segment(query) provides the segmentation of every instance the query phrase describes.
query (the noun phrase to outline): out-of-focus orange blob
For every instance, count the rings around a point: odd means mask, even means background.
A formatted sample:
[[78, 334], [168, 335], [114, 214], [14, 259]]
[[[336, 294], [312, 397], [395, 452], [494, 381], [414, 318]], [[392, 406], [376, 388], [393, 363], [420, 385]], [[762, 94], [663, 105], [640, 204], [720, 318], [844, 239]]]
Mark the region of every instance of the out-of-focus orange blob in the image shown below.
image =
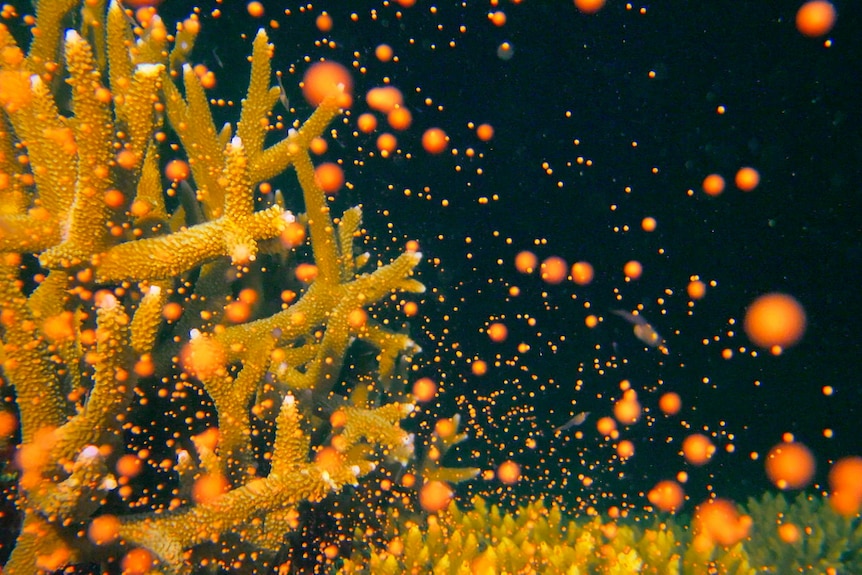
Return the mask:
[[443, 510], [448, 506], [454, 494], [449, 485], [441, 481], [429, 481], [422, 486], [419, 493], [419, 499], [420, 505], [425, 512], [434, 513]]
[[751, 518], [740, 514], [735, 505], [730, 501], [722, 499], [712, 499], [696, 507], [693, 521], [696, 532], [707, 536], [710, 540], [723, 546], [731, 546], [748, 536], [752, 522]]
[[295, 270], [295, 276], [300, 282], [309, 283], [316, 279], [318, 272], [318, 267], [314, 264], [309, 263], [300, 263]]
[[735, 184], [740, 191], [751, 192], [759, 185], [760, 179], [760, 174], [756, 169], [749, 167], [743, 167], [738, 170], [735, 176]]
[[617, 427], [616, 421], [610, 417], [606, 416], [601, 418], [597, 421], [596, 427], [599, 434], [603, 436], [610, 436], [616, 431]]
[[664, 414], [672, 416], [677, 414], [681, 410], [682, 404], [680, 396], [674, 392], [669, 392], [661, 395], [659, 402], [659, 408]]
[[526, 274], [533, 273], [536, 269], [538, 262], [536, 255], [532, 252], [524, 250], [518, 253], [515, 258], [515, 268], [520, 272]]
[[168, 163], [165, 168], [165, 174], [167, 178], [173, 181], [182, 181], [187, 179], [190, 174], [190, 169], [189, 165], [186, 161], [177, 159], [169, 162]]
[[306, 229], [304, 225], [298, 222], [289, 222], [279, 236], [281, 240], [287, 247], [294, 247], [300, 245], [305, 241], [306, 235]]
[[647, 496], [649, 501], [659, 509], [664, 512], [675, 513], [680, 510], [684, 502], [684, 492], [680, 484], [672, 480], [664, 480], [658, 482], [649, 492]]
[[789, 295], [775, 292], [763, 295], [754, 300], [746, 311], [744, 323], [744, 330], [753, 343], [762, 348], [772, 348], [776, 346], [781, 349], [785, 349], [797, 343], [804, 334], [807, 322], [805, 311], [796, 299]]
[[781, 443], [773, 447], [768, 454], [765, 463], [766, 473], [771, 482], [780, 489], [801, 489], [807, 486], [813, 478], [816, 467], [814, 456], [806, 446], [797, 442]]
[[211, 502], [229, 490], [230, 486], [226, 478], [220, 473], [210, 473], [202, 476], [193, 483], [191, 495], [194, 502], [200, 504]]
[[403, 95], [401, 91], [393, 86], [383, 86], [370, 89], [366, 95], [366, 104], [372, 109], [387, 114], [397, 107], [404, 105]]
[[785, 543], [790, 544], [794, 544], [800, 541], [801, 537], [801, 530], [793, 523], [783, 523], [777, 527], [779, 538]]
[[511, 460], [507, 460], [499, 465], [496, 472], [498, 479], [503, 483], [509, 485], [517, 483], [521, 477], [521, 467], [515, 462]]
[[583, 261], [579, 261], [572, 264], [571, 271], [572, 280], [577, 284], [582, 286], [590, 284], [594, 278], [594, 268], [589, 262]]
[[479, 140], [486, 142], [492, 139], [494, 135], [494, 128], [489, 124], [485, 123], [480, 125], [476, 129], [476, 133]]
[[371, 113], [362, 113], [357, 119], [357, 127], [359, 131], [367, 134], [373, 132], [377, 127], [377, 120], [375, 116]]
[[430, 401], [436, 396], [437, 390], [437, 385], [431, 378], [423, 377], [415, 381], [412, 387], [412, 393], [417, 402], [424, 403]]
[[252, 1], [247, 4], [247, 10], [248, 14], [255, 18], [259, 18], [263, 16], [265, 12], [264, 7], [262, 3], [258, 1]]
[[643, 270], [642, 264], [639, 261], [631, 260], [625, 264], [623, 269], [625, 277], [633, 280], [637, 280], [642, 276]]
[[318, 30], [324, 33], [327, 33], [331, 31], [333, 27], [333, 21], [331, 16], [328, 12], [324, 11], [319, 15], [318, 15], [315, 21], [316, 26]]
[[841, 515], [847, 517], [854, 516], [862, 506], [862, 457], [856, 456], [849, 456], [837, 461], [830, 470], [828, 478], [830, 489], [830, 504], [835, 511]]
[[376, 140], [376, 145], [382, 156], [386, 157], [390, 154], [394, 153], [397, 148], [397, 139], [392, 133], [381, 133]]
[[442, 129], [438, 128], [430, 128], [424, 132], [422, 138], [422, 145], [426, 152], [436, 155], [445, 151], [448, 146], [448, 137]]
[[683, 455], [690, 464], [697, 466], [701, 466], [707, 463], [711, 458], [715, 452], [715, 447], [711, 440], [705, 435], [696, 433], [688, 436], [684, 439], [682, 446]]
[[302, 88], [304, 97], [309, 104], [317, 106], [327, 97], [338, 95], [338, 105], [343, 108], [349, 108], [352, 104], [353, 79], [348, 69], [339, 63], [333, 61], [325, 60], [312, 64], [304, 74]]
[[87, 535], [89, 540], [96, 545], [106, 545], [114, 542], [119, 536], [120, 520], [114, 515], [108, 514], [95, 517], [88, 526]]
[[594, 14], [601, 10], [605, 4], [605, 0], [574, 0], [574, 4], [579, 11], [586, 14]]
[[319, 165], [315, 168], [315, 179], [322, 191], [329, 194], [333, 194], [339, 191], [344, 184], [345, 178], [342, 168], [337, 164], [333, 162], [326, 162]]
[[618, 422], [624, 425], [633, 425], [640, 419], [642, 412], [642, 407], [637, 398], [637, 394], [632, 390], [627, 390], [621, 399], [616, 402], [614, 406], [614, 416]]
[[802, 34], [808, 37], [817, 37], [822, 36], [830, 32], [835, 23], [837, 17], [837, 13], [834, 6], [830, 2], [823, 0], [812, 0], [802, 5], [797, 12], [796, 17], [796, 28]]
[[568, 274], [568, 266], [566, 261], [562, 258], [558, 256], [550, 256], [541, 263], [540, 272], [541, 278], [547, 283], [554, 285], [558, 284], [565, 280]]
[[154, 559], [151, 553], [147, 550], [143, 548], [135, 548], [128, 551], [123, 557], [121, 561], [121, 567], [123, 575], [143, 575], [152, 571], [154, 564]]
[[404, 131], [410, 128], [412, 121], [412, 114], [407, 108], [399, 106], [391, 110], [387, 115], [387, 121], [392, 128], [399, 131]]
[[702, 187], [703, 191], [708, 195], [715, 196], [722, 194], [725, 188], [725, 180], [720, 174], [710, 174], [703, 180]]
[[505, 324], [498, 322], [496, 322], [489, 325], [487, 332], [489, 337], [493, 342], [498, 343], [505, 341], [508, 335], [508, 330]]
[[647, 232], [654, 232], [657, 228], [657, 220], [652, 217], [646, 217], [642, 219], [641, 225], [642, 229]]
[[487, 361], [476, 359], [471, 364], [471, 371], [474, 375], [479, 376], [483, 376], [487, 374], [488, 368]]
[[703, 281], [695, 280], [689, 283], [687, 287], [687, 293], [689, 297], [693, 300], [697, 300], [701, 299], [705, 296], [706, 292], [706, 285]]
[[623, 440], [618, 443], [616, 451], [618, 456], [622, 459], [628, 459], [634, 456], [635, 452], [635, 448], [633, 442], [629, 440]]
[[376, 47], [375, 52], [375, 56], [379, 61], [384, 62], [388, 62], [392, 60], [394, 53], [392, 47], [387, 44], [381, 44]]

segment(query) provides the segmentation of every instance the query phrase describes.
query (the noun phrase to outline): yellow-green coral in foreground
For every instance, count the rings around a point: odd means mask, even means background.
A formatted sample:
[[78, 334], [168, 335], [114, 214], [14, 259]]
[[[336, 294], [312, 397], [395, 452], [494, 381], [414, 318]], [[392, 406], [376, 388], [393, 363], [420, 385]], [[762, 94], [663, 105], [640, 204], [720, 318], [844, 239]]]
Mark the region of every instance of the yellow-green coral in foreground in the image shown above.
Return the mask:
[[[368, 309], [393, 292], [421, 292], [424, 287], [410, 276], [422, 255], [408, 252], [363, 274], [359, 269], [369, 256], [353, 254], [362, 214], [357, 207], [334, 219], [314, 177], [308, 146], [340, 112], [332, 95], [301, 127], [268, 147], [269, 115], [279, 93], [271, 84], [271, 49], [262, 30], [254, 40], [249, 88], [238, 124], [216, 131], [201, 81], [185, 62], [200, 24], [191, 17], [171, 35], [156, 14], [139, 24], [116, 2], [101, 10], [88, 3], [81, 10], [82, 29], [62, 32], [61, 22], [78, 2], [39, 2], [35, 37], [26, 55], [5, 26], [0, 25], [0, 310], [3, 379], [15, 389], [20, 425], [16, 501], [24, 521], [5, 571], [9, 575], [59, 569], [78, 564], [107, 565], [125, 556], [128, 570], [182, 573], [226, 561], [215, 543], [235, 536], [249, 549], [230, 560], [264, 569], [295, 521], [295, 507], [303, 501], [316, 501], [369, 473], [386, 455], [403, 458], [412, 454], [412, 438], [399, 425], [414, 407], [396, 387], [381, 385], [345, 401], [344, 420], [332, 428], [315, 414], [315, 404], [334, 391], [350, 343], [358, 339], [379, 350], [379, 363], [366, 375], [372, 381], [390, 381], [397, 356], [415, 350], [412, 340], [351, 312]], [[297, 264], [297, 248], [280, 240], [288, 226], [305, 225], [318, 275], [296, 298], [273, 313], [254, 312], [253, 298], [237, 298], [232, 280], [258, 277], [267, 271], [260, 261]], [[284, 209], [277, 193], [256, 197], [258, 185], [291, 167], [296, 171], [307, 213], [298, 219]], [[166, 194], [183, 198], [182, 207], [166, 200], [159, 165], [173, 133], [190, 163], [193, 186], [175, 181]], [[141, 434], [141, 416], [174, 448], [173, 457], [153, 462], [143, 450], [132, 454], [123, 435]], [[202, 408], [170, 416], [146, 414], [148, 397], [189, 397], [203, 400]], [[141, 468], [163, 472], [158, 481], [136, 493], [135, 476]], [[61, 84], [71, 86], [71, 113], [60, 113]], [[207, 431], [191, 438], [196, 419], [213, 419]], [[265, 447], [252, 442], [263, 427], [274, 435]], [[233, 304], [249, 306], [248, 314], [229, 315]], [[311, 457], [324, 446], [327, 457]]]
[[384, 540], [379, 547], [357, 548], [339, 572], [380, 574], [425, 573], [440, 575], [513, 573], [517, 574], [626, 574], [639, 573], [700, 575], [704, 573], [750, 575], [757, 573], [859, 573], [862, 568], [862, 520], [837, 515], [823, 498], [801, 494], [790, 504], [783, 496], [766, 494], [759, 500], [749, 500], [746, 509], [754, 522], [751, 534], [729, 548], [697, 538], [696, 529], [672, 517], [618, 520], [602, 517], [572, 520], [555, 504], [548, 507], [537, 501], [508, 513], [476, 496], [470, 509], [461, 509], [453, 502], [447, 511], [416, 521], [391, 512]]

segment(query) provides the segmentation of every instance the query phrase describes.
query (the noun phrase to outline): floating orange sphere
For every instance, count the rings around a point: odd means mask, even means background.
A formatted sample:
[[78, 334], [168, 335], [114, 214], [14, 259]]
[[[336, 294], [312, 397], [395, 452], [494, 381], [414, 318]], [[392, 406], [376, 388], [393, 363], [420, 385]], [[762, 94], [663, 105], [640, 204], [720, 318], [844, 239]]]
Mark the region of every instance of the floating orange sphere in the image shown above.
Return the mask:
[[808, 37], [817, 37], [822, 36], [830, 32], [835, 23], [837, 17], [837, 13], [834, 7], [830, 2], [823, 0], [812, 0], [802, 5], [797, 12], [796, 17], [796, 28], [802, 34]]
[[642, 264], [637, 261], [633, 260], [628, 262], [624, 266], [623, 270], [625, 276], [630, 279], [635, 280], [639, 279], [642, 275], [643, 269]]
[[486, 142], [492, 139], [494, 135], [494, 128], [489, 124], [485, 123], [480, 125], [476, 129], [476, 133], [479, 140]]
[[693, 300], [697, 300], [701, 299], [705, 296], [706, 292], [706, 285], [703, 281], [695, 280], [689, 283], [687, 287], [687, 293], [689, 297]]
[[506, 340], [508, 334], [508, 330], [505, 324], [498, 322], [496, 322], [489, 325], [487, 332], [489, 337], [493, 342], [498, 343], [502, 342]]
[[521, 477], [521, 468], [517, 463], [511, 460], [507, 460], [499, 465], [496, 472], [498, 479], [503, 483], [509, 485], [517, 483]]
[[657, 226], [657, 220], [652, 217], [646, 217], [642, 219], [641, 226], [644, 231], [648, 232], [652, 232], [656, 230]]
[[412, 125], [412, 114], [407, 108], [398, 106], [390, 111], [387, 116], [387, 121], [392, 128], [399, 131], [407, 130]]
[[375, 51], [375, 55], [378, 60], [382, 62], [388, 62], [392, 60], [394, 53], [392, 47], [387, 44], [381, 44], [376, 47]]
[[520, 272], [526, 274], [532, 273], [535, 271], [538, 264], [538, 259], [534, 253], [525, 250], [518, 253], [515, 258], [515, 268]]
[[594, 268], [589, 262], [583, 261], [578, 261], [572, 265], [571, 272], [572, 279], [576, 284], [584, 286], [590, 284], [594, 278]]
[[318, 30], [324, 33], [327, 33], [331, 31], [333, 27], [333, 20], [331, 16], [328, 12], [324, 11], [319, 15], [318, 15], [315, 21], [316, 26]]
[[625, 393], [623, 397], [614, 404], [614, 416], [618, 422], [624, 425], [631, 425], [635, 423], [640, 419], [642, 412], [642, 407], [637, 398], [636, 394], [632, 389]]
[[345, 179], [344, 173], [342, 169], [338, 164], [331, 162], [326, 162], [319, 165], [315, 168], [315, 179], [322, 191], [329, 194], [333, 194], [339, 191], [343, 186]]
[[682, 506], [684, 502], [684, 492], [680, 484], [675, 481], [669, 480], [664, 480], [658, 482], [648, 493], [647, 497], [650, 502], [662, 511], [670, 513], [676, 513]]
[[440, 511], [446, 508], [449, 504], [454, 494], [449, 485], [444, 482], [435, 480], [425, 483], [420, 490], [419, 497], [420, 506], [427, 512], [432, 513]]
[[724, 499], [712, 499], [696, 507], [693, 523], [697, 532], [707, 536], [712, 541], [724, 546], [732, 546], [747, 536], [752, 523], [751, 517], [740, 514], [734, 503]]
[[674, 392], [669, 392], [662, 395], [659, 401], [659, 408], [664, 414], [672, 416], [677, 414], [681, 410], [682, 404], [680, 396]]
[[855, 516], [862, 506], [862, 457], [856, 456], [841, 458], [831, 467], [828, 478], [830, 489], [830, 504], [835, 511], [841, 515], [847, 517]]
[[437, 390], [437, 385], [431, 378], [423, 377], [414, 382], [412, 389], [412, 393], [417, 402], [424, 403], [430, 401], [436, 396]]
[[376, 145], [382, 156], [386, 157], [390, 154], [394, 153], [397, 148], [397, 138], [392, 134], [387, 132], [379, 135], [376, 141]]
[[745, 192], [753, 191], [759, 184], [760, 180], [760, 174], [756, 169], [749, 167], [743, 167], [738, 170], [735, 176], [735, 183], [738, 189]]
[[806, 446], [797, 442], [785, 442], [774, 446], [768, 453], [765, 464], [766, 473], [772, 483], [782, 490], [791, 489], [801, 489], [807, 486], [813, 478], [816, 468], [814, 456]]
[[711, 458], [715, 451], [715, 446], [708, 437], [702, 434], [691, 434], [684, 439], [682, 446], [683, 455], [690, 464], [697, 466], [701, 466], [707, 463]]
[[803, 308], [796, 299], [789, 295], [775, 292], [758, 297], [747, 309], [744, 322], [744, 330], [753, 343], [762, 348], [774, 348], [785, 349], [797, 343], [803, 337], [806, 327], [806, 315]]
[[264, 7], [262, 3], [258, 1], [252, 1], [247, 4], [247, 11], [252, 17], [259, 18], [263, 16], [265, 12]]
[[725, 180], [720, 174], [710, 174], [703, 180], [702, 187], [703, 191], [708, 195], [713, 196], [717, 196], [724, 192], [725, 186]]
[[341, 64], [333, 61], [325, 60], [316, 63], [309, 67], [304, 76], [302, 88], [305, 99], [313, 106], [317, 106], [327, 97], [338, 95], [338, 106], [345, 108], [352, 106], [352, 99], [353, 79], [348, 69]]
[[87, 534], [90, 541], [96, 545], [106, 545], [112, 543], [119, 538], [120, 521], [115, 515], [105, 514], [94, 518], [88, 527]]
[[445, 151], [448, 146], [449, 139], [446, 133], [440, 128], [430, 128], [423, 133], [422, 140], [422, 145], [426, 152], [436, 155]]
[[190, 169], [189, 165], [186, 161], [177, 159], [169, 162], [168, 163], [165, 168], [165, 174], [167, 178], [173, 181], [182, 181], [187, 179], [190, 174]]
[[568, 272], [568, 267], [566, 262], [563, 258], [556, 256], [550, 256], [543, 261], [540, 268], [541, 272], [541, 278], [547, 283], [554, 285], [558, 284], [566, 279]]
[[404, 102], [402, 92], [393, 86], [383, 86], [370, 89], [366, 95], [366, 103], [372, 109], [387, 114], [397, 107], [403, 106]]
[[579, 11], [586, 14], [594, 14], [601, 10], [605, 4], [605, 0], [574, 0], [574, 4]]

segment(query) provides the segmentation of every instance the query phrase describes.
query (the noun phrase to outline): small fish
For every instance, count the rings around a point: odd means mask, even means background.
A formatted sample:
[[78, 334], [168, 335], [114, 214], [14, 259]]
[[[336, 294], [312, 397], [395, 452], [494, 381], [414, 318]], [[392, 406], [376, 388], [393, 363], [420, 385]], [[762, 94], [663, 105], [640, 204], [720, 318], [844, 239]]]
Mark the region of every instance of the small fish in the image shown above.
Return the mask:
[[664, 355], [669, 355], [669, 350], [664, 339], [651, 324], [647, 322], [643, 316], [634, 314], [620, 309], [611, 310], [610, 312], [622, 318], [632, 325], [634, 334], [637, 338], [649, 347], [657, 349]]
[[584, 411], [577, 414], [573, 417], [567, 422], [560, 426], [554, 428], [552, 432], [557, 432], [564, 431], [572, 427], [577, 427], [583, 424], [591, 413], [588, 411]]
[[279, 89], [279, 100], [287, 112], [291, 111], [290, 110], [290, 105], [288, 96], [283, 84], [280, 73], [276, 73], [276, 78]]

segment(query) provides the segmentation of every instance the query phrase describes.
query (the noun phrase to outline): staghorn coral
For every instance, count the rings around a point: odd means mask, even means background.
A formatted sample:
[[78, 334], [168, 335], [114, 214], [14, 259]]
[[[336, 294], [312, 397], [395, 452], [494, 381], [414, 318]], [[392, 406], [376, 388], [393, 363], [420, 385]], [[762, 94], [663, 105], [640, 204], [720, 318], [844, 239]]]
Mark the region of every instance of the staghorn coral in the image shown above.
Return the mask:
[[[279, 95], [271, 85], [271, 47], [263, 30], [254, 39], [249, 87], [238, 123], [216, 131], [201, 81], [186, 61], [200, 23], [190, 17], [171, 35], [157, 15], [136, 23], [115, 0], [107, 10], [88, 2], [81, 10], [82, 29], [62, 33], [61, 22], [77, 2], [39, 2], [37, 32], [26, 55], [6, 27], [0, 24], [0, 257], [0, 312], [3, 380], [14, 388], [20, 425], [16, 501], [24, 520], [5, 570], [9, 575], [115, 562], [124, 554], [130, 570], [180, 573], [226, 561], [218, 542], [238, 538], [248, 552], [234, 554], [232, 568], [265, 569], [296, 520], [297, 506], [354, 484], [387, 457], [410, 457], [413, 439], [399, 424], [414, 407], [393, 382], [396, 359], [418, 350], [409, 337], [352, 314], [370, 308], [393, 292], [421, 292], [425, 288], [411, 276], [422, 255], [410, 251], [363, 274], [359, 268], [371, 258], [353, 252], [362, 216], [357, 207], [334, 219], [315, 179], [307, 147], [339, 113], [335, 95], [325, 100], [303, 125], [272, 145], [268, 116]], [[296, 299], [272, 314], [249, 298], [234, 299], [233, 280], [259, 278], [270, 270], [261, 261], [299, 263], [304, 247], [287, 245], [280, 239], [288, 226], [306, 227], [317, 276]], [[378, 350], [379, 363], [362, 379], [387, 383], [351, 396], [336, 427], [320, 419], [319, 403], [332, 398], [349, 348], [356, 339]], [[295, 170], [307, 212], [299, 218], [284, 210], [277, 195], [257, 197], [256, 186], [290, 168]], [[169, 137], [174, 133], [190, 163], [192, 182], [173, 182], [165, 195], [159, 168]], [[127, 443], [148, 417], [174, 455], [156, 462]], [[194, 415], [149, 413], [148, 402], [164, 397], [201, 401]], [[60, 86], [71, 87], [71, 114], [60, 113]], [[139, 468], [152, 483], [135, 500]], [[231, 320], [230, 306], [247, 310]], [[252, 440], [269, 432], [272, 440]]]

